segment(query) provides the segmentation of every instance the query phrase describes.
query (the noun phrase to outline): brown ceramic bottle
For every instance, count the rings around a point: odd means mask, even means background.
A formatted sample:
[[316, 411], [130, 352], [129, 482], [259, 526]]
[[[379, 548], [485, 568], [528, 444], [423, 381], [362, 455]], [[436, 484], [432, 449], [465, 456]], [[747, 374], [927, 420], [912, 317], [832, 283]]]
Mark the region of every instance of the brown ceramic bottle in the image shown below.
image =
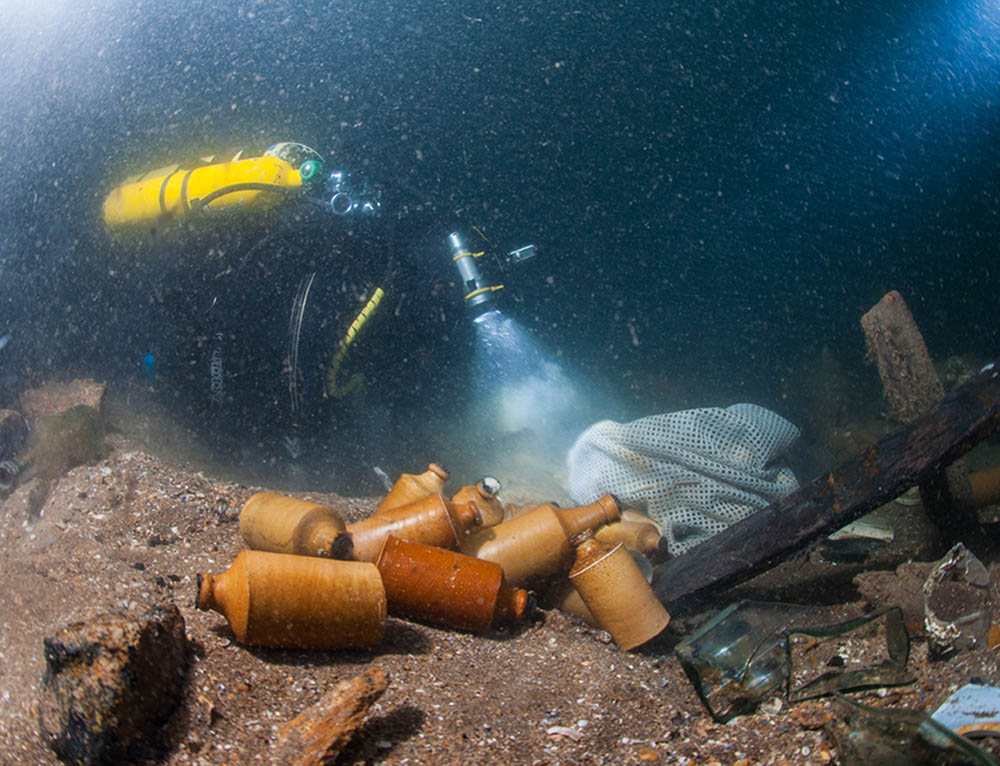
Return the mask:
[[427, 471], [420, 474], [401, 474], [386, 496], [376, 509], [373, 515], [378, 515], [384, 512], [421, 499], [432, 494], [441, 494], [445, 484], [450, 477], [449, 472], [435, 463], [429, 463]]
[[598, 624], [610, 633], [621, 649], [629, 650], [646, 642], [661, 632], [669, 624], [670, 616], [652, 590], [638, 566], [623, 544], [611, 545], [595, 538], [592, 532], [586, 531], [573, 536], [576, 559], [569, 575], [570, 580]]
[[494, 627], [519, 621], [531, 615], [531, 606], [528, 591], [510, 588], [499, 565], [438, 547], [405, 541], [391, 535], [385, 542], [377, 562], [386, 591], [389, 613], [433, 625], [481, 634]]
[[227, 619], [238, 641], [245, 644], [281, 648], [330, 649], [370, 647], [379, 643], [383, 637], [386, 614], [385, 591], [377, 568], [371, 564], [257, 551], [243, 550], [227, 571], [219, 575], [203, 574], [198, 575], [198, 609], [217, 611]]
[[621, 516], [623, 521], [627, 521], [641, 523], [647, 523], [653, 525], [662, 535], [662, 530], [659, 524], [646, 514], [630, 508], [623, 508], [621, 511]]
[[504, 518], [504, 507], [497, 497], [501, 487], [499, 482], [496, 478], [487, 476], [479, 480], [476, 484], [463, 486], [451, 497], [451, 503], [456, 506], [474, 502], [478, 507], [483, 520], [483, 526], [493, 526], [500, 523]]
[[620, 516], [618, 505], [609, 493], [593, 503], [575, 508], [563, 509], [550, 505], [543, 505], [492, 527], [485, 528], [470, 534], [461, 545], [465, 553], [500, 564], [509, 583], [514, 587], [521, 587], [567, 571], [573, 562], [573, 550], [568, 539], [575, 533], [617, 520]]
[[477, 509], [470, 505], [454, 507], [440, 494], [436, 493], [351, 524], [346, 527], [353, 538], [354, 560], [375, 562], [383, 544], [390, 535], [410, 541], [452, 549], [456, 548], [468, 529], [482, 523]]
[[504, 504], [504, 519], [507, 520], [524, 514], [539, 507], [540, 504], [529, 504], [517, 505], [510, 503]]
[[271, 492], [261, 491], [251, 496], [244, 505], [240, 514], [240, 531], [247, 546], [255, 550], [343, 559], [351, 557], [351, 539], [346, 530], [346, 526], [340, 514], [334, 509], [321, 504], [302, 500]]
[[1000, 501], [1000, 465], [979, 471], [970, 474], [969, 479], [972, 507], [979, 508]]
[[628, 547], [648, 557], [653, 557], [659, 555], [662, 538], [660, 532], [654, 524], [643, 522], [623, 520], [602, 526], [593, 533], [597, 539], [613, 544], [622, 543]]

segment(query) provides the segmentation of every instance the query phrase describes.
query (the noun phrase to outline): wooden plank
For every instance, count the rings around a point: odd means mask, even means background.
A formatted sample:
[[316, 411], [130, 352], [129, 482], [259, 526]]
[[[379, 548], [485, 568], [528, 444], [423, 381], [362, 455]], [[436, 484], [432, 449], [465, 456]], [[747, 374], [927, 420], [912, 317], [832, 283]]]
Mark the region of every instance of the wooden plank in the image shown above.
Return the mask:
[[[940, 401], [945, 393], [923, 337], [909, 309], [900, 293], [894, 290], [888, 293], [861, 318], [869, 353], [875, 358], [886, 396], [896, 416], [904, 423], [909, 423]], [[941, 471], [928, 476], [920, 482], [920, 493], [924, 508], [932, 522], [950, 539], [960, 536], [976, 526], [976, 515], [971, 500], [971, 488], [968, 469], [961, 459]]]
[[910, 422], [932, 407], [943, 398], [945, 393], [923, 338], [911, 313], [900, 293], [894, 290], [888, 293], [860, 319], [865, 334], [868, 351], [876, 362], [886, 395], [895, 414], [903, 422]]
[[953, 390], [947, 397], [911, 423], [890, 434], [791, 495], [755, 513], [680, 556], [655, 567], [653, 586], [660, 599], [669, 606], [688, 596], [718, 590], [743, 582], [810, 546], [814, 542], [889, 501], [942, 469], [995, 431], [1000, 423], [1000, 358], [967, 383]]

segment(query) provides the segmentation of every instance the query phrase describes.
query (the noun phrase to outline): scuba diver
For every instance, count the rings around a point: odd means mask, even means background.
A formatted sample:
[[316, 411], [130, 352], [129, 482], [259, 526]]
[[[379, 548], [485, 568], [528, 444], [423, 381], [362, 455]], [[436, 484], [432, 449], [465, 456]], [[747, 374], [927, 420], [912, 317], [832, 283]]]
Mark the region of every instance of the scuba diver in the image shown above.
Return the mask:
[[[103, 220], [120, 248], [130, 253], [131, 275], [149, 286], [132, 290], [152, 296], [153, 314], [143, 311], [137, 327], [129, 328], [146, 386], [173, 394], [172, 408], [213, 438], [214, 448], [306, 470], [334, 480], [359, 473], [372, 477], [375, 465], [398, 454], [424, 452], [418, 412], [448, 394], [442, 387], [459, 382], [434, 377], [436, 339], [450, 330], [440, 326], [443, 313], [428, 300], [437, 288], [390, 293], [390, 281], [420, 266], [399, 263], [394, 256], [393, 218], [384, 214], [382, 189], [361, 174], [327, 166], [320, 154], [303, 144], [277, 143], [258, 156], [205, 161], [158, 169], [133, 178], [112, 190], [103, 204]], [[438, 237], [442, 257], [450, 244], [468, 304], [480, 310], [497, 288], [485, 283], [458, 234]], [[531, 245], [516, 252], [523, 261], [535, 253]]]

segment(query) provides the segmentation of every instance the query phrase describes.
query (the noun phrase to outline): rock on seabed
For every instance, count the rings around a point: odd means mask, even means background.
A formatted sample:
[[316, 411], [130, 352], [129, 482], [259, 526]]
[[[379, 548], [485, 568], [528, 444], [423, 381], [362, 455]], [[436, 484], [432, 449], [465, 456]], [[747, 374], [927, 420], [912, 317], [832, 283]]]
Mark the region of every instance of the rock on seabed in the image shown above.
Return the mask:
[[184, 620], [175, 605], [154, 606], [137, 620], [120, 615], [104, 616], [91, 621], [71, 624], [44, 640], [46, 665], [39, 709], [40, 732], [43, 739], [65, 763], [86, 766], [116, 762], [132, 750], [155, 747], [160, 724], [167, 719], [178, 703], [183, 689], [188, 660]]

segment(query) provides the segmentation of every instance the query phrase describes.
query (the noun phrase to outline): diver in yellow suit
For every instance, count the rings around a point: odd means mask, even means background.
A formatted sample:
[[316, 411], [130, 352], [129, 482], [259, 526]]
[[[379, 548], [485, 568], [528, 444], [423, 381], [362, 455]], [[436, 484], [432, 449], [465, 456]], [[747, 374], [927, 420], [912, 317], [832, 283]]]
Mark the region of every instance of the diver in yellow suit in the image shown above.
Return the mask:
[[[442, 284], [419, 285], [426, 259], [397, 263], [392, 256], [393, 234], [381, 225], [382, 191], [360, 174], [327, 167], [321, 155], [301, 143], [275, 143], [259, 156], [168, 166], [129, 179], [106, 195], [101, 217], [123, 251], [133, 276], [149, 280], [149, 290], [136, 289], [137, 296], [151, 295], [155, 311], [134, 334], [146, 384], [175, 393], [174, 406], [187, 412], [194, 426], [251, 443], [278, 443], [278, 456], [294, 461], [315, 447], [325, 451], [334, 436], [339, 451], [366, 438], [399, 447], [406, 434], [418, 434], [423, 423], [400, 424], [430, 399], [437, 408], [451, 404], [447, 384], [463, 390], [462, 376], [451, 362], [447, 376], [433, 354], [442, 337], [459, 336], [470, 324], [463, 319], [489, 310], [501, 285], [487, 281], [478, 268], [482, 247], [469, 247], [458, 233], [439, 239], [443, 266], [449, 251], [467, 312], [446, 312], [431, 300]], [[389, 281], [398, 271], [406, 286], [391, 301], [383, 300]], [[533, 245], [508, 253], [506, 261], [517, 264], [534, 256]], [[370, 468], [377, 456], [358, 458]]]
[[176, 405], [188, 410], [191, 422], [255, 439], [265, 430], [280, 432], [282, 457], [296, 459], [307, 449], [300, 441], [301, 427], [339, 408], [339, 419], [359, 409], [356, 400], [364, 396], [365, 370], [370, 379], [376, 355], [358, 339], [389, 340], [390, 331], [374, 322], [392, 267], [391, 240], [375, 223], [382, 206], [381, 190], [359, 174], [327, 168], [321, 155], [305, 145], [287, 142], [274, 145], [260, 155], [161, 168], [130, 179], [110, 191], [103, 204], [102, 218], [138, 278], [153, 274], [156, 311], [144, 329], [150, 348], [135, 349], [142, 360], [147, 384], [174, 391]]
[[199, 224], [225, 213], [256, 214], [295, 201], [307, 201], [316, 205], [325, 205], [335, 215], [357, 217], [374, 216], [381, 208], [381, 192], [362, 178], [337, 169], [325, 173], [322, 157], [314, 150], [302, 144], [283, 142], [272, 145], [261, 156], [244, 158], [240, 154], [225, 162], [210, 161], [188, 168], [172, 165], [142, 174], [113, 189], [104, 202], [102, 216], [106, 224], [118, 238], [155, 236], [180, 220]]

